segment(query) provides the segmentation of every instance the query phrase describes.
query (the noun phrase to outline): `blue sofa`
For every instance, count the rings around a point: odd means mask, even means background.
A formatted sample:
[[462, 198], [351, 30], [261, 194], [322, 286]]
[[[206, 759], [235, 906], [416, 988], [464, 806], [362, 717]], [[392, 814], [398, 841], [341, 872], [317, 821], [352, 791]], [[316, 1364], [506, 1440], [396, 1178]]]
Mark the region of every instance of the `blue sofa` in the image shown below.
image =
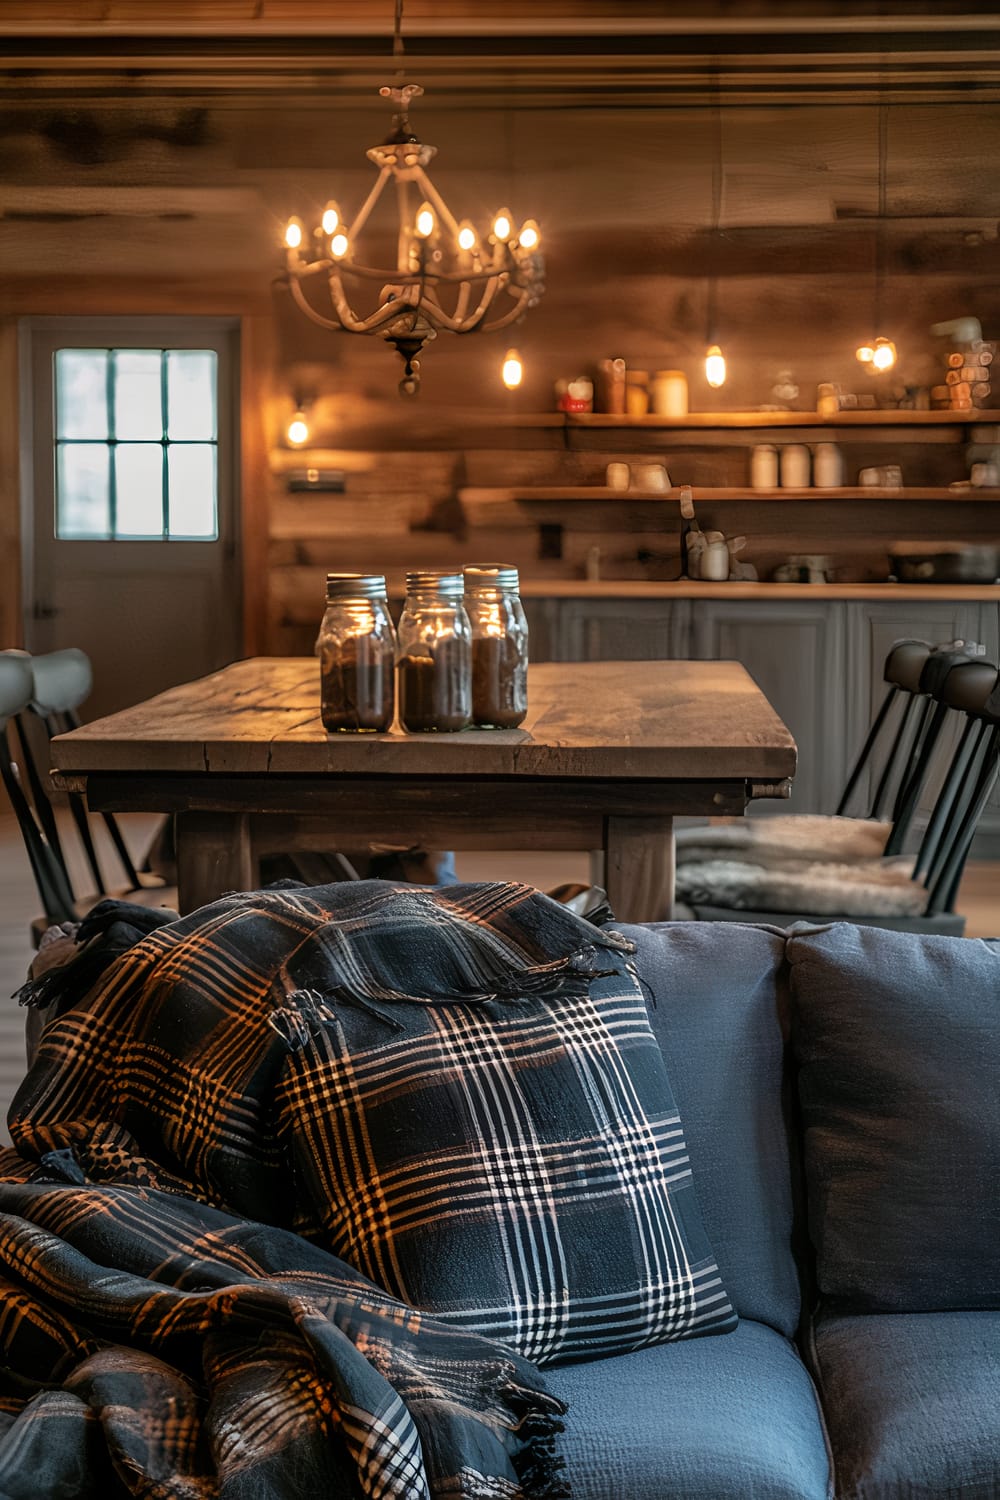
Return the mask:
[[838, 924], [783, 932], [765, 927], [680, 922], [623, 929], [637, 944], [639, 971], [650, 990], [650, 1014], [678, 1099], [705, 1224], [740, 1323], [731, 1335], [664, 1345], [607, 1361], [549, 1370], [549, 1384], [572, 1408], [563, 1442], [574, 1500], [722, 1500], [728, 1496], [770, 1500], [980, 1500], [1000, 1496], [1000, 954], [986, 942], [914, 936]]

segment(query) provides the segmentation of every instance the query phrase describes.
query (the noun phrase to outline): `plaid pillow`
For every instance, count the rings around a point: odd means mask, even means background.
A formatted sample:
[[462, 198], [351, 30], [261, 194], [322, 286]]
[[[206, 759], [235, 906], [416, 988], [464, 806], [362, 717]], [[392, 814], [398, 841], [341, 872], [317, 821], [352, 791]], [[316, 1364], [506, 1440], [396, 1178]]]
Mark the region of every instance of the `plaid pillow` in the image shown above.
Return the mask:
[[295, 1201], [308, 1201], [315, 1219], [297, 1225], [407, 1303], [443, 1320], [505, 1342], [539, 1365], [610, 1355], [665, 1341], [730, 1331], [737, 1323], [702, 1226], [680, 1120], [637, 982], [623, 953], [601, 950], [602, 973], [569, 992], [501, 1002], [399, 1005], [386, 1016], [301, 990], [289, 995], [280, 1023], [293, 1046], [278, 1092], [284, 1134], [296, 1170]]

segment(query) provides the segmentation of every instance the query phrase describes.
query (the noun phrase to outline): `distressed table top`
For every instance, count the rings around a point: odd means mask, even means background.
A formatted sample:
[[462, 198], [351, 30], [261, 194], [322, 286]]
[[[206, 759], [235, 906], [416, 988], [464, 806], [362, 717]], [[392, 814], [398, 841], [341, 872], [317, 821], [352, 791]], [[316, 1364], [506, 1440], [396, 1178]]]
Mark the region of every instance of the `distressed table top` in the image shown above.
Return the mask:
[[681, 780], [734, 779], [773, 784], [795, 774], [796, 749], [790, 733], [743, 667], [733, 662], [662, 661], [534, 664], [529, 668], [529, 712], [520, 730], [469, 730], [456, 734], [327, 735], [320, 720], [318, 664], [313, 658], [249, 658], [53, 740], [53, 764], [58, 772], [78, 775], [174, 773], [205, 775], [309, 774], [576, 778]]

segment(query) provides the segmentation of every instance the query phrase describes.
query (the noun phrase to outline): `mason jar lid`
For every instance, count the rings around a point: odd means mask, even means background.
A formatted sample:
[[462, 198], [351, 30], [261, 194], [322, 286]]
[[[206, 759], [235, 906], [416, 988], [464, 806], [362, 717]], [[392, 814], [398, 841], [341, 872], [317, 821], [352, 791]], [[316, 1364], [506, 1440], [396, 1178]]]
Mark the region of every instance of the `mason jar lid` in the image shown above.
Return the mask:
[[347, 573], [327, 573], [326, 594], [327, 601], [362, 598], [369, 599], [384, 599], [386, 595], [386, 580], [384, 575], [378, 575]]
[[517, 593], [519, 589], [519, 576], [517, 567], [504, 564], [494, 565], [469, 565], [464, 568], [465, 589], [472, 592], [483, 589], [498, 590], [505, 593]]
[[444, 570], [415, 570], [406, 572], [406, 595], [433, 593], [450, 600], [461, 600], [464, 595], [464, 583], [462, 574]]

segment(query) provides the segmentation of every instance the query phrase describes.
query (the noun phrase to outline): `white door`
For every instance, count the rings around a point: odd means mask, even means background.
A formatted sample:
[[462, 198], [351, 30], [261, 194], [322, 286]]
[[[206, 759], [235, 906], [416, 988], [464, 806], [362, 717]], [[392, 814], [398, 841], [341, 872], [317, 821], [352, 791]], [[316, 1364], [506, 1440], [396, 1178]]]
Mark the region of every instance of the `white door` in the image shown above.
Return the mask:
[[222, 666], [240, 655], [241, 619], [236, 493], [238, 328], [232, 320], [185, 318], [38, 318], [24, 323], [22, 386], [30, 404], [25, 425], [30, 453], [25, 469], [25, 638], [28, 649], [37, 654], [68, 646], [83, 647], [94, 663], [94, 691], [82, 714], [94, 718]]

